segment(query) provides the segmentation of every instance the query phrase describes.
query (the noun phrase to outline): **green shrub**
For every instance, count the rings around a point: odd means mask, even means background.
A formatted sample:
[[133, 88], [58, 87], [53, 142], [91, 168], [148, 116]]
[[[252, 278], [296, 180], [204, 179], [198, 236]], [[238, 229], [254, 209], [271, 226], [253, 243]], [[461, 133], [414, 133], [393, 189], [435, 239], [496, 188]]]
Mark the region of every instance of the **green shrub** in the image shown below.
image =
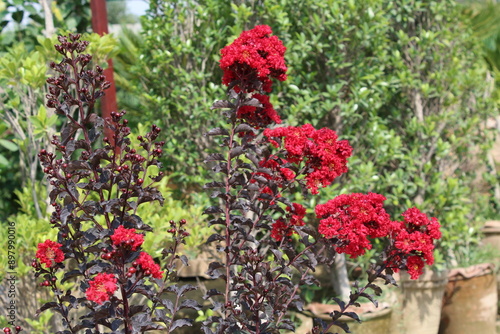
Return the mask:
[[[444, 228], [441, 257], [451, 254], [453, 259], [467, 256], [462, 250], [473, 248], [479, 241], [477, 220], [481, 218], [484, 198], [483, 193], [488, 191], [481, 181], [484, 157], [491, 137], [485, 129], [485, 120], [498, 112], [489, 97], [486, 69], [461, 7], [453, 1], [390, 1], [386, 0], [350, 1], [277, 0], [232, 2], [225, 0], [187, 1], [170, 1], [154, 0], [142, 21], [144, 42], [141, 52], [142, 62], [133, 68], [141, 77], [142, 97], [145, 103], [144, 117], [158, 119], [167, 132], [169, 141], [166, 163], [168, 170], [179, 175], [177, 181], [188, 183], [194, 181], [203, 158], [200, 153], [205, 144], [202, 132], [213, 125], [209, 104], [214, 96], [222, 96], [222, 87], [208, 82], [218, 82], [221, 74], [218, 68], [218, 50], [243, 30], [258, 24], [269, 24], [288, 48], [286, 56], [290, 64], [289, 79], [275, 88], [278, 92], [272, 102], [287, 124], [295, 125], [305, 122], [336, 129], [340, 136], [350, 140], [355, 150], [348, 175], [341, 180], [335, 192], [378, 192], [387, 195], [389, 207], [408, 206], [415, 202], [424, 211], [438, 217]], [[334, 194], [324, 192], [323, 201]]]

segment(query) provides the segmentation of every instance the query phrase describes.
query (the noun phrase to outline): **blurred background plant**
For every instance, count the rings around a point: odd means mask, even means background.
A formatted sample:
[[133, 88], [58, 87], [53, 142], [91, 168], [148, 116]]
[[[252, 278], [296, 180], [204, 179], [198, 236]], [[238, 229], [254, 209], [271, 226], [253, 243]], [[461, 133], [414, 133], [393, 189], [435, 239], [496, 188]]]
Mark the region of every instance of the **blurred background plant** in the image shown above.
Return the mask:
[[200, 153], [205, 144], [199, 133], [214, 125], [206, 102], [222, 96], [217, 50], [244, 30], [263, 23], [270, 25], [276, 35], [286, 42], [289, 79], [277, 86], [273, 104], [287, 124], [294, 125], [309, 122], [315, 126], [332, 128], [354, 145], [355, 153], [350, 162], [350, 171], [333, 191], [323, 193], [324, 200], [341, 192], [377, 192], [387, 196], [387, 203], [394, 219], [405, 208], [415, 205], [439, 219], [444, 226], [444, 236], [437, 258], [441, 265], [452, 266], [464, 261], [478, 245], [480, 226], [490, 205], [487, 198], [495, 186], [485, 181], [491, 175], [486, 164], [494, 133], [487, 126], [487, 121], [497, 116], [498, 106], [493, 88], [494, 72], [483, 60], [485, 52], [465, 7], [454, 1], [389, 1], [385, 0], [355, 1], [244, 1], [236, 2], [224, 0], [186, 1], [153, 0], [143, 20], [143, 41], [135, 44], [139, 53], [129, 71], [133, 74], [130, 94], [136, 96], [142, 111], [136, 115], [142, 122], [162, 114], [161, 124], [168, 134], [170, 145], [164, 162], [168, 171], [176, 175], [175, 181], [182, 184], [182, 189], [196, 189], [195, 182], [202, 175], [198, 167], [203, 159]]

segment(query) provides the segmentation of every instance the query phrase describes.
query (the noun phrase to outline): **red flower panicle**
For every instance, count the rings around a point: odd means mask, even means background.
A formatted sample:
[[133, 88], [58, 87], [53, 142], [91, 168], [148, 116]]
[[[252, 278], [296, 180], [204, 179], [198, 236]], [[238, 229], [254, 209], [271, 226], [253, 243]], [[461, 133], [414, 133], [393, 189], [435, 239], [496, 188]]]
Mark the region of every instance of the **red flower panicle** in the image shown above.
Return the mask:
[[318, 187], [326, 187], [332, 183], [334, 179], [347, 171], [347, 159], [352, 155], [352, 149], [347, 140], [338, 140], [335, 131], [325, 128], [317, 130], [310, 124], [306, 124], [300, 127], [284, 127], [273, 129], [265, 129], [264, 134], [268, 139], [270, 143], [276, 147], [283, 147], [285, 150], [285, 157], [289, 162], [299, 164], [304, 161], [308, 168], [305, 169], [307, 185], [312, 194], [318, 194]]
[[286, 236], [291, 236], [294, 232], [294, 231], [289, 224], [287, 224], [284, 220], [280, 219], [279, 219], [274, 223], [273, 223], [271, 231], [271, 237], [275, 239], [275, 240], [279, 242]]
[[232, 43], [221, 50], [220, 68], [224, 71], [223, 78], [223, 84], [228, 85], [232, 83], [236, 91], [242, 90], [248, 93], [259, 88], [270, 93], [272, 83], [270, 79], [272, 77], [282, 81], [286, 80], [286, 74], [287, 68], [285, 64], [284, 56], [286, 48], [276, 36], [270, 36], [272, 32], [271, 28], [266, 25], [260, 25], [248, 31], [245, 31]]
[[381, 195], [373, 193], [364, 194], [355, 193], [354, 194], [340, 195], [324, 204], [317, 205], [315, 210], [320, 222], [318, 230], [328, 239], [334, 239], [338, 245], [337, 250], [340, 253], [345, 253], [355, 257], [364, 254], [366, 250], [372, 247], [368, 237], [373, 238], [388, 236], [392, 230], [393, 225], [388, 214], [383, 207], [383, 203], [386, 198]]
[[119, 247], [124, 245], [128, 247], [133, 251], [135, 251], [142, 245], [144, 241], [144, 237], [142, 234], [136, 233], [136, 229], [127, 229], [120, 225], [114, 232], [114, 233], [111, 237], [114, 245]]
[[89, 281], [89, 287], [86, 291], [86, 296], [88, 300], [96, 302], [97, 304], [101, 304], [109, 299], [117, 289], [117, 280], [113, 274], [105, 273], [100, 273], [91, 281]]
[[269, 125], [273, 123], [279, 124], [281, 123], [281, 119], [269, 101], [269, 96], [260, 94], [254, 94], [252, 97], [258, 100], [262, 105], [262, 107], [248, 106], [244, 106], [240, 107], [237, 111], [237, 118], [245, 120], [249, 125], [256, 127], [264, 127]]
[[57, 263], [63, 262], [64, 258], [64, 254], [62, 250], [61, 251], [62, 244], [60, 244], [51, 240], [47, 240], [44, 242], [38, 244], [38, 248], [36, 253], [36, 257], [40, 260], [40, 262], [45, 264], [46, 268], [51, 268]]
[[429, 218], [417, 208], [410, 208], [402, 214], [404, 221], [400, 222], [395, 222], [394, 228], [391, 236], [394, 241], [393, 247], [388, 254], [389, 256], [387, 265], [396, 272], [400, 269], [406, 269], [412, 279], [418, 278], [422, 273], [425, 264], [432, 265], [434, 262], [433, 252], [434, 248], [434, 241], [441, 238], [440, 225], [437, 219], [433, 217]]
[[292, 226], [304, 226], [305, 224], [303, 219], [306, 214], [306, 209], [301, 205], [297, 203], [293, 203], [291, 207], [289, 206], [285, 209], [290, 213], [286, 215], [285, 219], [278, 219], [272, 226], [271, 233], [271, 237], [279, 242], [286, 236], [292, 236], [295, 232]]
[[145, 276], [149, 276], [150, 275], [154, 277], [159, 279], [162, 278], [163, 272], [164, 271], [160, 271], [160, 266], [154, 262], [153, 258], [147, 253], [145, 252], [141, 252], [138, 258], [135, 262], [137, 263], [137, 265], [141, 267], [145, 274]]

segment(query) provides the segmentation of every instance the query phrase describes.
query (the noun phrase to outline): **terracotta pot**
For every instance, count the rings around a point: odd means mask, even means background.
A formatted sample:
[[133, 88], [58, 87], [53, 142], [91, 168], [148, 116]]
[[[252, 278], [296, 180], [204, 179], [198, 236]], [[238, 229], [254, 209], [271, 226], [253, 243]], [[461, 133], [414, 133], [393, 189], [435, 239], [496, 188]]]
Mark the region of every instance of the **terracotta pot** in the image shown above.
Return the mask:
[[[358, 323], [351, 318], [344, 316], [339, 319], [341, 321], [347, 323], [352, 334], [386, 334], [390, 332], [392, 310], [387, 303], [379, 303], [379, 307], [377, 308], [371, 303], [361, 303], [361, 307], [352, 307], [348, 308], [348, 311], [357, 313], [362, 322]], [[338, 305], [334, 305], [317, 303], [311, 303], [306, 308], [307, 312], [306, 313], [312, 317], [321, 319], [327, 322], [332, 322], [329, 314], [335, 310], [339, 311], [340, 309]], [[336, 326], [332, 326], [328, 332], [329, 333], [336, 333], [343, 332], [343, 330]]]
[[[484, 237], [482, 241], [485, 245], [490, 245], [494, 248], [500, 252], [500, 221], [487, 221], [484, 226], [482, 230]], [[500, 257], [497, 257], [495, 260], [497, 272], [497, 288], [498, 294], [500, 297], [500, 274], [498, 274], [498, 270], [500, 265]], [[496, 313], [500, 315], [500, 304]]]
[[496, 329], [495, 326], [498, 296], [497, 297], [496, 276], [493, 264], [482, 264], [479, 265], [451, 270], [448, 276], [449, 281], [446, 287], [445, 295], [443, 301], [444, 305], [443, 307], [439, 333], [444, 334], [494, 333]]
[[500, 221], [487, 221], [482, 229], [482, 231], [484, 235], [482, 242], [485, 244], [493, 245], [492, 246], [500, 251]]
[[402, 327], [401, 329], [403, 333], [420, 334], [438, 334], [439, 326], [441, 316], [442, 302], [443, 297], [448, 280], [448, 271], [433, 272], [432, 270], [427, 270], [416, 280], [412, 280], [406, 272], [401, 272], [400, 276], [402, 317]]

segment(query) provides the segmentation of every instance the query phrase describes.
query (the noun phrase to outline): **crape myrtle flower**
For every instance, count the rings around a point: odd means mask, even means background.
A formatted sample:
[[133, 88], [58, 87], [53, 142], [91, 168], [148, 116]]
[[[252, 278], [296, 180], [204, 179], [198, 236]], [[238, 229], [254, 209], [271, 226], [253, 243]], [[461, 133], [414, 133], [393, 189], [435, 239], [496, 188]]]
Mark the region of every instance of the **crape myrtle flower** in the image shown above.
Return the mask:
[[329, 185], [340, 175], [347, 172], [347, 159], [352, 155], [352, 149], [347, 140], [337, 140], [338, 138], [334, 130], [324, 128], [317, 130], [310, 124], [306, 124], [300, 127], [295, 127], [291, 126], [265, 130], [264, 134], [272, 145], [278, 148], [284, 148], [286, 152], [284, 158], [291, 163], [300, 164], [304, 162], [307, 167], [304, 172], [308, 187], [312, 194], [318, 194], [318, 189]]
[[89, 281], [89, 287], [86, 291], [86, 296], [88, 300], [96, 302], [97, 304], [101, 304], [109, 299], [117, 289], [117, 281], [116, 277], [112, 274], [108, 273], [99, 273], [93, 280]]
[[40, 260], [40, 262], [45, 264], [46, 268], [54, 267], [56, 263], [60, 263], [63, 262], [65, 256], [61, 249], [63, 245], [48, 239], [44, 242], [38, 244], [38, 248], [36, 253], [36, 257]]
[[123, 246], [130, 247], [131, 251], [135, 251], [144, 243], [144, 237], [142, 234], [136, 233], [136, 229], [128, 229], [120, 225], [114, 232], [115, 233], [111, 236], [112, 242], [113, 240], [113, 245], [118, 246]]
[[303, 219], [306, 214], [306, 209], [300, 204], [296, 203], [292, 203], [292, 207], [289, 206], [285, 209], [290, 213], [283, 218], [278, 219], [272, 226], [271, 233], [271, 237], [280, 242], [285, 236], [288, 237], [295, 233], [293, 226], [304, 226], [305, 224]]
[[372, 193], [365, 194], [357, 193], [340, 195], [324, 204], [317, 205], [315, 209], [317, 217], [320, 219], [318, 230], [325, 238], [334, 240], [338, 245], [336, 249], [338, 253], [346, 253], [352, 257], [356, 257], [363, 254], [368, 250], [372, 248], [371, 241], [367, 238], [376, 238], [388, 236], [392, 232], [394, 223], [390, 219], [390, 217], [383, 207], [383, 203], [386, 199], [383, 195]]
[[234, 84], [234, 89], [238, 92], [242, 90], [245, 92], [249, 92], [259, 89], [270, 93], [272, 84], [270, 77], [283, 81], [286, 80], [286, 68], [284, 56], [286, 48], [277, 36], [271, 36], [272, 32], [271, 28], [266, 25], [259, 25], [250, 30], [242, 32], [240, 36], [232, 43], [221, 50], [220, 68], [224, 71], [222, 82], [226, 85]]
[[136, 267], [140, 267], [143, 271], [145, 276], [149, 276], [150, 275], [154, 277], [159, 279], [162, 278], [163, 272], [164, 271], [160, 271], [160, 266], [154, 262], [153, 258], [149, 254], [145, 252], [141, 252], [139, 256], [134, 262], [134, 266]]
[[396, 272], [402, 269], [406, 269], [412, 279], [416, 279], [423, 273], [424, 265], [432, 265], [434, 262], [433, 252], [435, 247], [433, 242], [441, 237], [440, 226], [438, 220], [434, 217], [428, 217], [418, 209], [414, 207], [407, 210], [402, 214], [404, 220], [399, 222], [395, 222], [391, 236], [394, 241], [393, 247], [388, 253], [388, 258], [387, 265], [392, 268]]
[[252, 97], [258, 100], [262, 105], [261, 107], [258, 107], [246, 105], [239, 108], [238, 109], [236, 114], [237, 118], [244, 120], [250, 125], [256, 127], [256, 128], [265, 127], [273, 123], [279, 124], [281, 123], [281, 119], [277, 113], [273, 106], [269, 101], [269, 96], [260, 94], [254, 94]]

